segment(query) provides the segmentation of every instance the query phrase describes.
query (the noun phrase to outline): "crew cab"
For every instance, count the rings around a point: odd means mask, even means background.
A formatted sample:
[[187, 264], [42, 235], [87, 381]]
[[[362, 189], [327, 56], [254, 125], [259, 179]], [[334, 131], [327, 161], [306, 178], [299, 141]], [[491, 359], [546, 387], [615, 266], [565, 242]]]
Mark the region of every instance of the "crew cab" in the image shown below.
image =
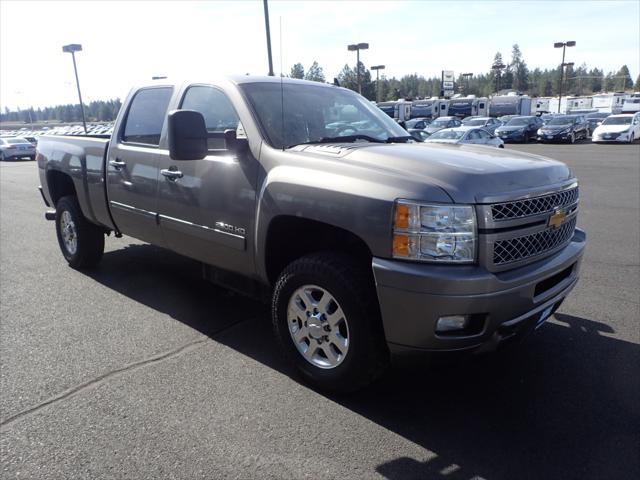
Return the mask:
[[418, 352], [487, 352], [540, 326], [557, 309], [577, 282], [586, 234], [576, 227], [579, 202], [578, 181], [566, 165], [545, 157], [476, 145], [430, 145], [416, 142], [395, 122], [359, 94], [336, 86], [283, 78], [243, 76], [176, 83], [165, 81], [133, 88], [122, 106], [111, 137], [72, 136], [41, 136], [36, 150], [42, 197], [50, 209], [44, 217], [54, 220], [60, 249], [69, 266], [77, 269], [96, 267], [102, 258], [106, 234], [128, 235], [200, 261], [206, 278], [247, 294], [270, 299], [275, 336], [287, 358], [306, 381], [321, 389], [351, 391], [373, 381], [396, 355]]

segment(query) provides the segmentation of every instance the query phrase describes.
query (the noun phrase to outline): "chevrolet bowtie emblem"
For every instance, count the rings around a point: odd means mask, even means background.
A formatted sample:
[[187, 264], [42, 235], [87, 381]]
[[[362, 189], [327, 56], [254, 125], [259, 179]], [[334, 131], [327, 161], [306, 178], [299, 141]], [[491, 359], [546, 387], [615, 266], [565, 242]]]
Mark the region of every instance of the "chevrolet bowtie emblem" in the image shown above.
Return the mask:
[[560, 208], [556, 208], [553, 213], [549, 218], [548, 222], [548, 226], [554, 229], [559, 229], [564, 222], [566, 218], [566, 212]]

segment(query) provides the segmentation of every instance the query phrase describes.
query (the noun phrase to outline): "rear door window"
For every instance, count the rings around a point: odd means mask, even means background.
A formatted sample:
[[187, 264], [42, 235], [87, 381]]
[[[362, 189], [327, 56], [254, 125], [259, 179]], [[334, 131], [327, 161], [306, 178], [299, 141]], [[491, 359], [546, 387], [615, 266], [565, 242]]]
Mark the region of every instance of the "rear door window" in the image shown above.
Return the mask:
[[135, 95], [130, 105], [125, 124], [122, 139], [123, 142], [155, 146], [159, 146], [160, 138], [172, 92], [172, 87], [157, 88], [141, 89]]

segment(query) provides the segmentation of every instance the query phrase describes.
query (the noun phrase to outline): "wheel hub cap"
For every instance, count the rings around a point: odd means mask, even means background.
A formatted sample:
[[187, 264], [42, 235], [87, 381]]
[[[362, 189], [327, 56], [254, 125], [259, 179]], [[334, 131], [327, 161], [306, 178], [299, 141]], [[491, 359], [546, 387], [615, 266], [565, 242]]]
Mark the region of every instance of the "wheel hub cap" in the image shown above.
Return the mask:
[[330, 292], [323, 288], [315, 285], [306, 285], [297, 289], [290, 298], [288, 305], [287, 318], [290, 335], [298, 352], [310, 363], [318, 368], [329, 369], [334, 368], [341, 364], [347, 354], [350, 341], [349, 330], [346, 317], [338, 303]]

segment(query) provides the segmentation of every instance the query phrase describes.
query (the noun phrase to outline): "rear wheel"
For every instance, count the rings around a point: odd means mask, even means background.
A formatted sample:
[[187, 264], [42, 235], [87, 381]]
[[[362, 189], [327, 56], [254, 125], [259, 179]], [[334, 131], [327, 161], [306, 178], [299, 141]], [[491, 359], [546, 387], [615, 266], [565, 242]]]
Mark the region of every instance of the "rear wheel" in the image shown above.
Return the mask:
[[72, 268], [83, 268], [92, 267], [98, 264], [102, 257], [104, 249], [104, 233], [102, 229], [85, 218], [75, 196], [64, 196], [56, 203], [56, 229], [59, 245], [63, 255]]
[[272, 307], [272, 319], [276, 336], [285, 355], [307, 382], [321, 389], [341, 392], [354, 391], [370, 383], [382, 372], [388, 361], [388, 354], [384, 340], [375, 289], [370, 272], [356, 264], [349, 256], [337, 253], [323, 253], [305, 256], [293, 262], [282, 272], [275, 286]]

